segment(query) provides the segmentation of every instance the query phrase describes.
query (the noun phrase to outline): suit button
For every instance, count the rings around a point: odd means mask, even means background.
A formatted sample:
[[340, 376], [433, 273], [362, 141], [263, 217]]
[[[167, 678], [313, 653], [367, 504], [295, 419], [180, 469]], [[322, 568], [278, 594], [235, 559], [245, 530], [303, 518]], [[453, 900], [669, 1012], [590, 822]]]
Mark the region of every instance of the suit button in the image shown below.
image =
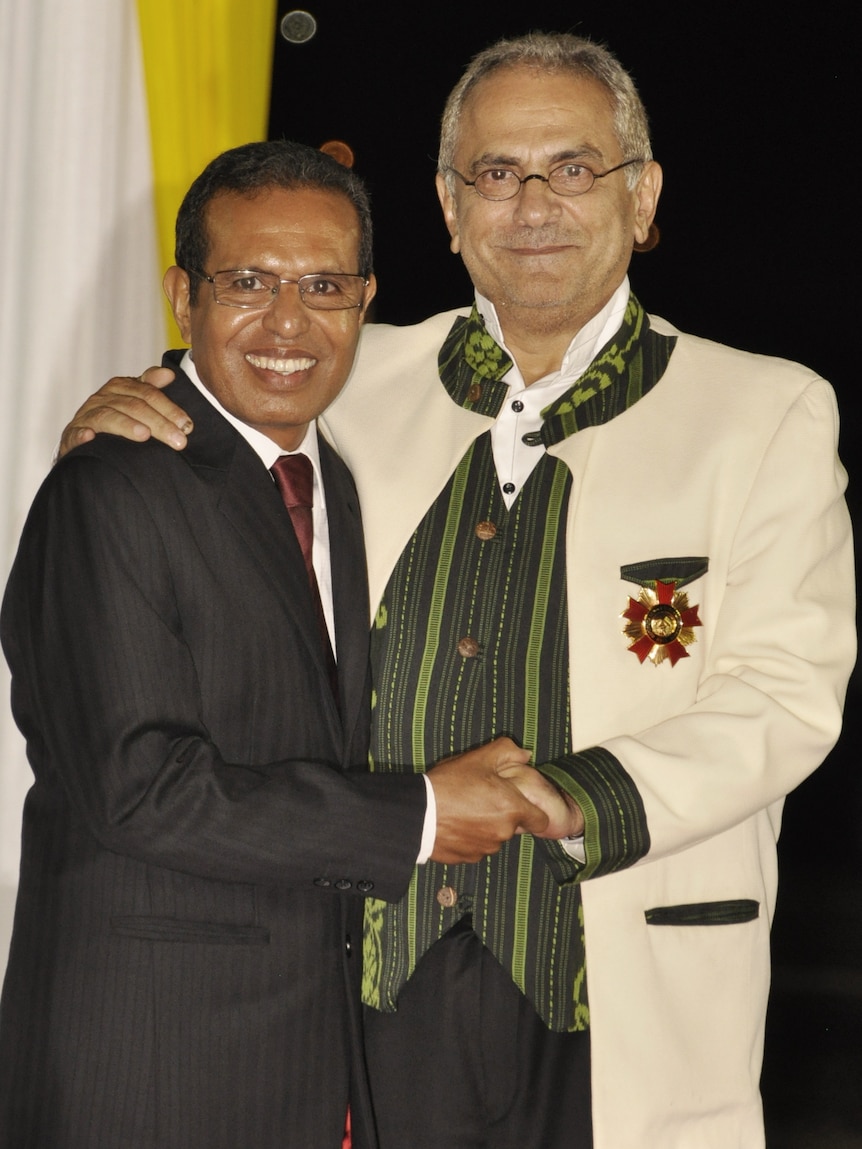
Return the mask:
[[456, 888], [449, 886], [443, 886], [437, 891], [435, 896], [438, 903], [441, 907], [448, 908], [455, 906], [458, 900], [458, 894]]
[[360, 893], [369, 893], [374, 887], [374, 882], [370, 880], [361, 880], [357, 882], [356, 888]]
[[352, 882], [346, 878], [342, 878], [335, 881], [334, 885], [336, 889], [341, 890], [347, 890], [352, 888]]
[[332, 884], [330, 879], [323, 877], [318, 877], [313, 880], [313, 884], [318, 887], [323, 888], [329, 888]]
[[497, 530], [496, 526], [493, 522], [487, 521], [480, 521], [475, 528], [475, 533], [478, 538], [483, 541], [487, 541], [495, 537]]
[[472, 636], [465, 636], [459, 640], [457, 647], [458, 653], [466, 658], [473, 658], [479, 653], [480, 647], [478, 642]]
[[348, 956], [350, 956], [352, 952], [352, 940], [349, 934], [345, 938], [345, 951]]

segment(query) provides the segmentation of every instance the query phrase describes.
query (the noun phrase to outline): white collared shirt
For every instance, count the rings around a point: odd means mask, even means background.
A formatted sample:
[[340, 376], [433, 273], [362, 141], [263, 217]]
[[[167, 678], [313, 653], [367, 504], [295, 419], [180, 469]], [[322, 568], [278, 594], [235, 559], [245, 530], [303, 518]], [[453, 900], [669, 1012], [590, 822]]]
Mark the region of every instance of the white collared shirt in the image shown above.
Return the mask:
[[[627, 276], [605, 306], [576, 334], [564, 355], [559, 369], [526, 386], [520, 370], [506, 345], [495, 306], [477, 292], [476, 303], [488, 332], [513, 360], [513, 366], [504, 377], [509, 393], [491, 430], [491, 439], [496, 471], [504, 500], [509, 509], [544, 452], [544, 445], [530, 446], [523, 442], [523, 435], [540, 430], [542, 423], [541, 411], [565, 394], [583, 373], [599, 351], [613, 336], [621, 326], [630, 292]], [[505, 484], [512, 484], [512, 490], [503, 490]]]
[[310, 459], [313, 469], [313, 531], [312, 560], [326, 623], [333, 651], [337, 652], [334, 615], [328, 523], [324, 485], [322, 479], [316, 423], [310, 423], [302, 442], [293, 452], [284, 451], [269, 437], [239, 419], [224, 408], [199, 377], [191, 354], [188, 350], [180, 363], [181, 368], [212, 405], [244, 438], [260, 458], [269, 472], [278, 458], [284, 455], [302, 453]]

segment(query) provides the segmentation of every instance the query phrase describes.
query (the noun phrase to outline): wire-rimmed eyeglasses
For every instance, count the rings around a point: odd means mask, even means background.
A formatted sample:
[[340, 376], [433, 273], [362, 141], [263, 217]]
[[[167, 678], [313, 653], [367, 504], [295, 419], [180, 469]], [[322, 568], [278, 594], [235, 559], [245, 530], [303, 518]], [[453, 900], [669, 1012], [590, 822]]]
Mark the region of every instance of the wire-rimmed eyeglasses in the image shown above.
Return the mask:
[[584, 164], [567, 161], [554, 166], [546, 176], [539, 173], [531, 173], [521, 178], [513, 169], [503, 167], [491, 168], [481, 171], [472, 181], [453, 168], [448, 166], [445, 170], [454, 174], [468, 187], [472, 187], [482, 198], [490, 200], [508, 200], [518, 195], [523, 185], [530, 180], [538, 180], [547, 184], [553, 192], [564, 197], [578, 196], [590, 191], [596, 181], [629, 166], [644, 162], [639, 158], [631, 158], [603, 172], [595, 172]]
[[250, 269], [221, 270], [210, 276], [200, 271], [194, 274], [212, 285], [215, 302], [227, 306], [246, 309], [264, 309], [272, 304], [284, 284], [296, 285], [303, 303], [309, 308], [319, 310], [342, 310], [363, 307], [368, 280], [362, 275], [324, 272], [310, 273], [295, 279], [280, 278], [277, 274]]

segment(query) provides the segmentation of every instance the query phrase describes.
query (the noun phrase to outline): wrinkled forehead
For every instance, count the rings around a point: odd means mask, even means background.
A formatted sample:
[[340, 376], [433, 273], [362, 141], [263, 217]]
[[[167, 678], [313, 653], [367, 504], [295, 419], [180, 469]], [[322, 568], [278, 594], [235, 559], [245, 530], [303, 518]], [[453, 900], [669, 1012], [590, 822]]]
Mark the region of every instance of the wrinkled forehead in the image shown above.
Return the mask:
[[206, 205], [204, 228], [207, 250], [211, 252], [214, 247], [241, 247], [245, 244], [268, 244], [291, 239], [298, 244], [325, 244], [342, 247], [353, 253], [358, 249], [360, 238], [360, 221], [356, 205], [338, 189], [307, 185], [289, 186], [272, 185], [255, 189], [239, 191], [227, 188], [213, 196]]
[[567, 137], [573, 146], [590, 141], [604, 141], [606, 145], [619, 143], [615, 122], [616, 104], [612, 93], [605, 84], [584, 70], [570, 67], [550, 69], [520, 63], [513, 65], [503, 65], [479, 78], [466, 93], [458, 120], [455, 141], [456, 154], [464, 150], [495, 153], [508, 140], [530, 141], [542, 131]]

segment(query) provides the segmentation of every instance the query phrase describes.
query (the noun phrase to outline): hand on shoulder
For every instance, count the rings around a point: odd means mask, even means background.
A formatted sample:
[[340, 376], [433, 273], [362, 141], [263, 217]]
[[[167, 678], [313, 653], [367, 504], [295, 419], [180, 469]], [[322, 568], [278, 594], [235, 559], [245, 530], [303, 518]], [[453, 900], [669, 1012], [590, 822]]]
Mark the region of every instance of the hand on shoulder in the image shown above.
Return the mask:
[[193, 429], [192, 420], [160, 390], [173, 380], [174, 374], [169, 368], [149, 367], [140, 378], [115, 377], [86, 399], [62, 433], [58, 454], [60, 458], [74, 447], [91, 440], [99, 433], [107, 433], [143, 442], [152, 436], [174, 449], [181, 450], [187, 445], [187, 437]]

